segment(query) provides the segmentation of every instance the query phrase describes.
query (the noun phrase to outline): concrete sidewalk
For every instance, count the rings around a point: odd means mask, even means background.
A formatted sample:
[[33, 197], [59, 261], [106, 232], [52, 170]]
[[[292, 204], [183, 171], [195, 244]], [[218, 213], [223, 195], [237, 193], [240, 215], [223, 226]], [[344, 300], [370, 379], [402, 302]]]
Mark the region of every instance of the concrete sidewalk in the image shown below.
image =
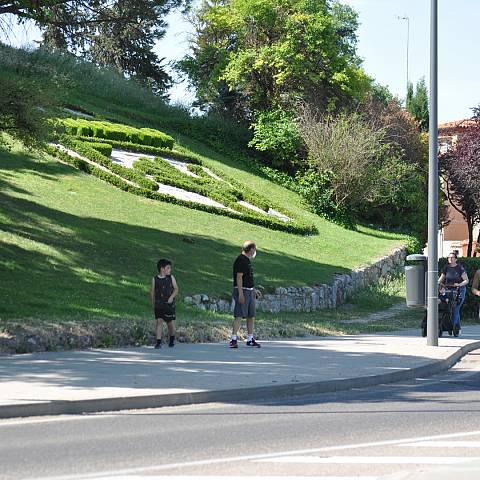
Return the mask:
[[394, 334], [333, 337], [319, 337], [263, 342], [260, 349], [247, 348], [242, 342], [237, 350], [228, 349], [227, 344], [177, 344], [173, 349], [166, 347], [156, 351], [151, 347], [40, 353], [0, 357], [0, 418], [39, 415], [78, 413], [210, 402], [242, 402], [292, 395], [308, 394], [358, 388], [428, 376], [449, 368], [468, 352], [480, 347], [480, 326], [465, 326], [461, 338], [446, 337], [439, 340], [439, 347], [428, 347], [419, 330], [398, 332]]

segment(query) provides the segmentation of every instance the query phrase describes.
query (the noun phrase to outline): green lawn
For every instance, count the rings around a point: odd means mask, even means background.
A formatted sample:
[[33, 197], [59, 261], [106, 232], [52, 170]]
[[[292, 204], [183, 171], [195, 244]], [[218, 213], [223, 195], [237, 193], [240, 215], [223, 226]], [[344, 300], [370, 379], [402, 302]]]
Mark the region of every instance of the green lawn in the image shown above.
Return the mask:
[[330, 281], [332, 275], [371, 261], [402, 242], [401, 236], [365, 229], [358, 232], [349, 231], [307, 212], [296, 194], [248, 172], [243, 164], [235, 165], [231, 158], [223, 163], [206, 149], [196, 152], [211, 155], [207, 161], [263, 193], [316, 225], [319, 235], [304, 237], [275, 231], [236, 220], [178, 206], [144, 199], [118, 190], [101, 181], [48, 158], [25, 152], [17, 146], [11, 151], [0, 150], [0, 310], [0, 319], [23, 318], [140, 318], [150, 314], [147, 298], [148, 283], [155, 272], [155, 264], [159, 257], [168, 257], [174, 261], [174, 271], [181, 289], [181, 297], [194, 293], [227, 293], [231, 287], [231, 265], [243, 241], [248, 238], [256, 240], [259, 250], [255, 265], [257, 282], [267, 287], [286, 285], [301, 285]]

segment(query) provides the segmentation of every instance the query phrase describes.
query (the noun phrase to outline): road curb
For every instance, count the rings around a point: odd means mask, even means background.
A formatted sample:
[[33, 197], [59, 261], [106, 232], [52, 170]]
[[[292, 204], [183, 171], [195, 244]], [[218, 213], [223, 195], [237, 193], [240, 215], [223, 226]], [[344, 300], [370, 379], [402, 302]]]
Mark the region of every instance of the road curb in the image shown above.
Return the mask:
[[461, 347], [454, 353], [445, 359], [436, 361], [417, 367], [383, 374], [325, 381], [245, 388], [152, 395], [107, 398], [86, 400], [55, 401], [10, 405], [0, 405], [0, 418], [7, 418], [70, 414], [79, 414], [132, 409], [139, 409], [207, 403], [224, 402], [237, 403], [256, 400], [264, 400], [276, 398], [343, 391], [355, 388], [361, 388], [409, 380], [420, 377], [430, 376], [449, 369], [463, 357], [472, 351], [480, 348], [480, 340]]

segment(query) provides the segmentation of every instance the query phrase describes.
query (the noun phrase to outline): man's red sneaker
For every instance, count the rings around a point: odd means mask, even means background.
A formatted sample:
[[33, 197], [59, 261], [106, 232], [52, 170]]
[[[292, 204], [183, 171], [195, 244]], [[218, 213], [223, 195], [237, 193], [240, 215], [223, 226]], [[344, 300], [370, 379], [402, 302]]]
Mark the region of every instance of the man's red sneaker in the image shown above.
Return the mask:
[[261, 346], [256, 340], [252, 338], [252, 340], [246, 342], [246, 344], [247, 346], [260, 348]]

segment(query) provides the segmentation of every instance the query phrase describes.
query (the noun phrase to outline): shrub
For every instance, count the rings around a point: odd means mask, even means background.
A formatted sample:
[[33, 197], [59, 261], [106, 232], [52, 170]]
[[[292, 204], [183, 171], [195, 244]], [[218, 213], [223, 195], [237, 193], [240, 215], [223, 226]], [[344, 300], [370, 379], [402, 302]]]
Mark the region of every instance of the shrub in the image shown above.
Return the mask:
[[121, 142], [130, 142], [161, 148], [172, 149], [174, 144], [173, 138], [166, 134], [157, 130], [146, 128], [138, 129], [130, 126], [103, 121], [66, 118], [68, 119], [60, 119], [58, 123], [64, 126], [65, 133], [81, 137], [94, 137]]
[[271, 159], [274, 166], [285, 169], [290, 167], [295, 164], [299, 152], [303, 145], [302, 137], [299, 134], [298, 129], [291, 115], [279, 108], [272, 111], [259, 113], [252, 126], [254, 133], [253, 139], [249, 142], [249, 146], [268, 154]]
[[328, 171], [322, 173], [315, 169], [310, 168], [305, 172], [298, 172], [296, 176], [296, 185], [295, 190], [305, 199], [309, 206], [311, 211], [328, 219], [343, 225], [349, 228], [355, 227], [355, 220], [347, 208], [336, 203], [333, 198], [332, 173]]
[[92, 142], [88, 144], [88, 145], [102, 154], [107, 157], [110, 157], [112, 152], [112, 147], [111, 145], [107, 143]]

